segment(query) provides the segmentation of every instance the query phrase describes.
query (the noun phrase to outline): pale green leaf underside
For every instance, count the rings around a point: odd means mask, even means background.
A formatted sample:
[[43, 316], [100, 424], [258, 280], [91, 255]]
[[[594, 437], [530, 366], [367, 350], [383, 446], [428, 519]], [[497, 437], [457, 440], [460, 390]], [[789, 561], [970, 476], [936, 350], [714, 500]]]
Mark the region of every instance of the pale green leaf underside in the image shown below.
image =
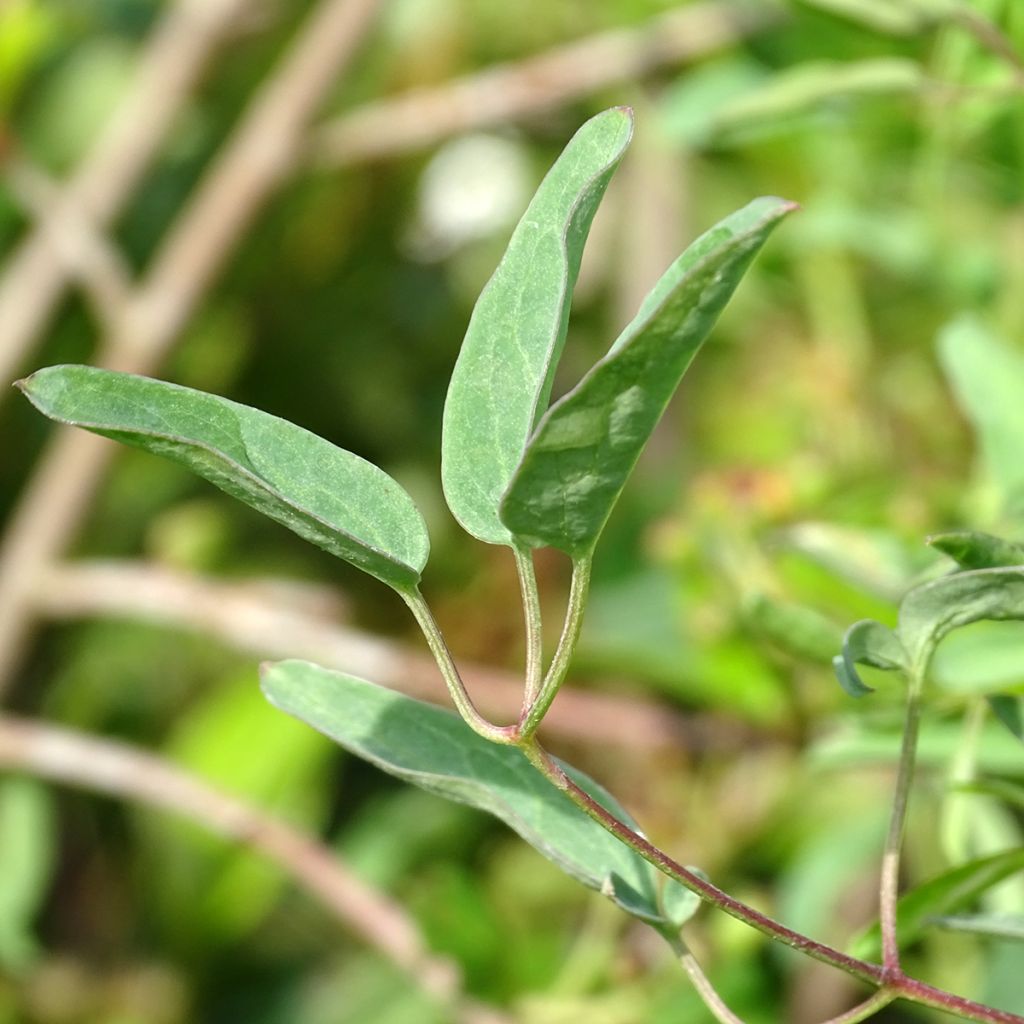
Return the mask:
[[429, 553], [429, 539], [421, 516], [405, 490], [379, 468], [288, 421], [216, 396], [148, 378], [82, 366], [57, 366], [41, 370], [18, 384], [28, 398], [46, 416], [154, 452], [179, 463], [313, 543], [399, 589], [415, 588]]
[[842, 653], [833, 660], [834, 671], [841, 686], [850, 695], [857, 698], [874, 691], [862, 681], [856, 668], [856, 664], [864, 664], [887, 671], [897, 670], [903, 667], [905, 656], [899, 640], [891, 629], [874, 620], [866, 619], [853, 624], [847, 631], [843, 639]]
[[[356, 678], [300, 661], [288, 661], [264, 667], [261, 685], [272, 704], [316, 728], [349, 751], [393, 775], [442, 796], [496, 815], [560, 868], [590, 888], [602, 891], [627, 912], [656, 924], [664, 922], [657, 900], [654, 869], [585, 815], [531, 766], [520, 750], [492, 743], [478, 736], [456, 715]], [[575, 780], [623, 820], [630, 820], [609, 795], [579, 773], [571, 772]]]
[[579, 558], [590, 553], [633, 467], [681, 379], [755, 255], [778, 222], [795, 207], [793, 203], [765, 196], [730, 216], [695, 241], [661, 278], [606, 356], [542, 418], [501, 503], [501, 521], [520, 540], [532, 546], [550, 545]]
[[907, 594], [900, 606], [897, 634], [907, 654], [907, 664], [911, 672], [923, 672], [940, 641], [951, 631], [974, 622], [985, 620], [1024, 620], [1024, 567], [983, 569], [955, 573], [916, 587]]
[[505, 255], [477, 301], [451, 380], [445, 405], [442, 442], [442, 481], [446, 499], [457, 520], [475, 537], [491, 543], [511, 544], [511, 537], [498, 517], [498, 506], [539, 415], [548, 403], [552, 379], [565, 339], [572, 293], [590, 224], [614, 170], [628, 145], [632, 130], [632, 114], [627, 108], [613, 108], [589, 120], [580, 128], [546, 176], [512, 236]]
[[972, 933], [991, 938], [1024, 942], [1024, 915], [1018, 914], [990, 914], [957, 915], [937, 917], [928, 922], [943, 929]]

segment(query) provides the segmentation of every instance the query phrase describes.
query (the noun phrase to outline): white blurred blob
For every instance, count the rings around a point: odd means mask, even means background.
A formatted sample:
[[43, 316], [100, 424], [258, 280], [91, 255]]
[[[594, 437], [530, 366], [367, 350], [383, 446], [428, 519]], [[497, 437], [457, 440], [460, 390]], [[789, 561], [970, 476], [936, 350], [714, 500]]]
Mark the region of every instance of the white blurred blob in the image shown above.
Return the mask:
[[437, 261], [450, 255], [468, 243], [485, 237], [515, 221], [525, 208], [534, 183], [526, 148], [511, 139], [487, 134], [472, 134], [453, 140], [441, 148], [426, 166], [420, 181], [416, 214], [404, 240], [406, 250], [413, 258], [426, 262]]

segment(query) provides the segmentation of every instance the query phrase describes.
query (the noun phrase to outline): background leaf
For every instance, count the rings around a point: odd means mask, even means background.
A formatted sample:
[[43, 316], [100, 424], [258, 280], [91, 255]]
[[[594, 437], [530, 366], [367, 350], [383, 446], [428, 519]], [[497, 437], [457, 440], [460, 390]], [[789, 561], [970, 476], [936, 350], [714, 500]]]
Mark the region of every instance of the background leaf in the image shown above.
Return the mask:
[[991, 709], [996, 718], [1005, 725], [1010, 732], [1024, 743], [1024, 696], [1018, 695], [999, 694], [988, 697], [988, 702]]
[[445, 405], [442, 441], [442, 480], [448, 505], [464, 528], [479, 539], [493, 543], [511, 544], [510, 534], [499, 518], [498, 506], [539, 415], [548, 402], [553, 376], [565, 340], [571, 299], [587, 234], [599, 203], [632, 135], [632, 114], [627, 108], [613, 108], [592, 118], [581, 127], [546, 176], [512, 236], [503, 259], [477, 301], [451, 380]]
[[313, 543], [399, 589], [415, 588], [429, 553], [429, 539], [422, 518], [407, 493], [381, 469], [288, 421], [216, 396], [148, 378], [82, 366], [55, 366], [36, 372], [18, 385], [32, 403], [48, 417], [154, 452], [179, 463]]
[[52, 799], [46, 787], [31, 779], [7, 778], [0, 783], [0, 964], [11, 972], [28, 966], [38, 951], [32, 923], [47, 892], [56, 858], [53, 840], [54, 812]]
[[[533, 768], [519, 750], [484, 741], [452, 713], [353, 677], [299, 661], [288, 661], [266, 667], [261, 678], [264, 691], [272, 704], [318, 729], [351, 752], [395, 776], [450, 799], [467, 804], [497, 816], [545, 856], [588, 887], [603, 892], [627, 912], [653, 923], [666, 921], [658, 905], [653, 868], [580, 811]], [[631, 821], [622, 808], [593, 781], [573, 770], [573, 778], [621, 819]]]
[[959, 403], [978, 434], [985, 474], [990, 484], [996, 487], [1004, 504], [1016, 509], [1024, 499], [1024, 460], [1020, 458], [1021, 440], [1024, 435], [1024, 357], [974, 317], [964, 316], [952, 322], [941, 333], [938, 339], [939, 356]]
[[550, 545], [579, 558], [591, 552], [631, 471], [681, 379], [752, 260], [778, 222], [796, 206], [773, 196], [757, 199], [701, 236], [675, 261], [644, 300], [639, 311], [599, 363], [542, 418], [501, 503], [501, 519], [514, 535], [535, 546]]
[[936, 917], [929, 920], [930, 924], [949, 930], [969, 932], [993, 938], [1014, 940], [1024, 942], [1024, 916], [1003, 914], [977, 914], [973, 915], [956, 915]]
[[[897, 933], [900, 946], [904, 947], [920, 938], [934, 917], [952, 914], [971, 905], [980, 895], [1017, 872], [1024, 869], [1024, 849], [1015, 849], [982, 858], [957, 866], [907, 893], [899, 900], [897, 910]], [[880, 950], [880, 934], [877, 922], [855, 942], [853, 949], [854, 955], [867, 958], [878, 957]]]

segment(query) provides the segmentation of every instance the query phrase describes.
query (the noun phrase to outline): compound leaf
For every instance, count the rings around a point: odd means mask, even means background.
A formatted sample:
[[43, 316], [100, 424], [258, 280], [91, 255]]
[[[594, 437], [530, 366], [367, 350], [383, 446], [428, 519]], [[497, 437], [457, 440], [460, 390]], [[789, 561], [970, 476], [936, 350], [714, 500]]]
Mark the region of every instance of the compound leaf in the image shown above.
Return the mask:
[[578, 558], [588, 556], [642, 450], [681, 379], [755, 255], [778, 222], [796, 207], [792, 202], [765, 196], [729, 217], [699, 238], [668, 270], [645, 299], [639, 311], [608, 352], [570, 393], [553, 405], [540, 422], [501, 502], [501, 521], [520, 540], [532, 546], [550, 545]]
[[546, 176], [512, 236], [503, 259], [477, 301], [450, 383], [444, 411], [442, 443], [442, 481], [446, 499], [457, 520], [475, 537], [491, 543], [511, 544], [513, 539], [498, 517], [498, 506], [539, 415], [547, 405], [553, 376], [565, 339], [571, 298], [587, 234], [599, 203], [632, 135], [632, 113], [626, 108], [613, 108], [592, 118], [581, 127]]
[[[519, 749], [492, 743], [478, 736], [455, 714], [356, 678], [300, 661], [287, 661], [264, 667], [261, 686], [272, 704], [319, 730], [355, 755], [400, 778], [446, 798], [481, 809], [498, 817], [560, 868], [590, 888], [602, 891], [627, 912], [657, 925], [668, 920], [658, 906], [654, 868], [585, 815], [531, 766]], [[568, 768], [575, 781], [625, 822], [631, 819], [595, 782]]]
[[381, 469], [288, 421], [216, 396], [144, 377], [83, 366], [54, 366], [37, 372], [17, 384], [30, 400], [46, 416], [154, 452], [183, 465], [313, 543], [398, 589], [415, 588], [428, 556], [429, 540], [424, 522], [408, 494]]

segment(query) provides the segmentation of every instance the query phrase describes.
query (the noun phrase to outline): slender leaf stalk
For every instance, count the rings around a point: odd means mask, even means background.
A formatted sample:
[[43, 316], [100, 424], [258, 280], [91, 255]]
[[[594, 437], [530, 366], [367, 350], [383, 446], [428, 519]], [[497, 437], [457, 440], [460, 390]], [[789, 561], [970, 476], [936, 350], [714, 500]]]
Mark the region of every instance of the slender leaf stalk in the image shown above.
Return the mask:
[[460, 715], [477, 734], [493, 742], [506, 745], [516, 743], [519, 729], [515, 726], [499, 726], [486, 719], [478, 710], [470, 697], [442, 633], [419, 589], [398, 591], [412, 612], [424, 635], [429, 648], [437, 663], [453, 701]]
[[526, 643], [526, 656], [524, 702], [523, 706], [524, 712], [535, 702], [541, 689], [543, 668], [543, 651], [541, 611], [532, 551], [517, 546], [513, 549], [519, 577], [524, 616]]
[[910, 675], [901, 752], [899, 761], [889, 829], [883, 854], [879, 894], [881, 938], [884, 968], [889, 972], [900, 972], [900, 961], [897, 928], [897, 908], [901, 851], [905, 831], [909, 794], [913, 778], [921, 714], [921, 695], [923, 675], [922, 671], [915, 671]]
[[536, 697], [525, 711], [519, 724], [520, 738], [524, 743], [530, 740], [552, 704], [565, 677], [580, 636], [590, 580], [592, 560], [589, 555], [574, 562], [564, 627], [553, 658]]
[[[708, 1010], [720, 1024], [744, 1024], [741, 1018], [730, 1010], [712, 984], [681, 935], [666, 931], [665, 936], [676, 953], [683, 968]], [[884, 986], [856, 1006], [822, 1023], [825, 1024], [858, 1024], [872, 1016], [898, 997]]]
[[878, 1011], [893, 1002], [898, 997], [886, 988], [882, 988], [856, 1006], [845, 1012], [822, 1023], [825, 1024], [858, 1024], [872, 1016]]
[[688, 870], [612, 814], [569, 778], [556, 760], [533, 739], [520, 741], [521, 749], [533, 765], [587, 815], [666, 875], [676, 880], [708, 902], [769, 937], [884, 990], [892, 1000], [901, 998], [983, 1024], [1024, 1024], [1024, 1016], [986, 1006], [947, 992], [906, 976], [900, 969], [888, 970], [881, 965], [858, 959], [792, 930], [726, 893], [707, 880]]
[[713, 1017], [721, 1024], [744, 1024], [741, 1018], [731, 1011], [712, 984], [683, 938], [677, 933], [665, 932], [665, 936], [671, 945], [694, 988]]

